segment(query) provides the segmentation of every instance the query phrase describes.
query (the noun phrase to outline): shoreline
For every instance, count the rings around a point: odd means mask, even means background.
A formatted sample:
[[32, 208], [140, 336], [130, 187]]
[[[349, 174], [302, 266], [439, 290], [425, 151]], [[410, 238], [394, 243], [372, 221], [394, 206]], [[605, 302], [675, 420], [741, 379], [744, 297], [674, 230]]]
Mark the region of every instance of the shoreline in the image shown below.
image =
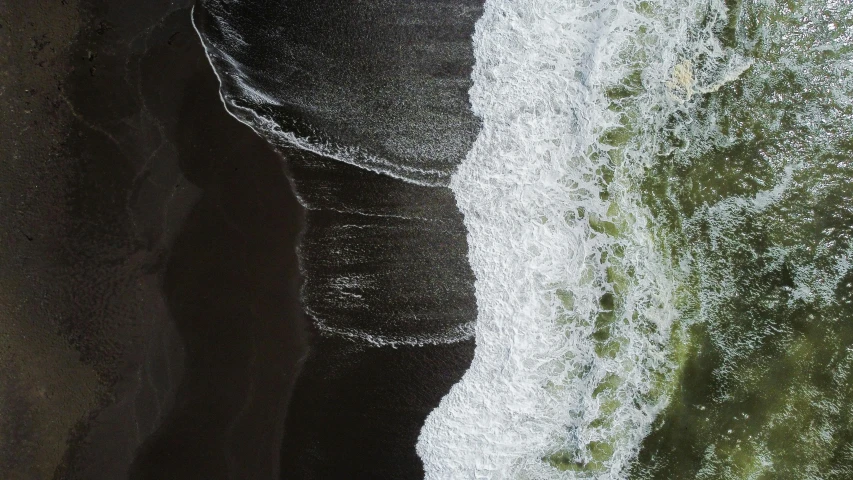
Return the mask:
[[[43, 49], [66, 42], [48, 66], [30, 51], [28, 31], [16, 38], [23, 64], [31, 55], [34, 72], [47, 67], [35, 94], [27, 77], [13, 85], [24, 106], [35, 96], [47, 109], [8, 143], [22, 158], [2, 172], [16, 188], [0, 200], [24, 220], [1, 218], [8, 241], [0, 261], [10, 262], [0, 273], [0, 307], [21, 303], [12, 322], [0, 326], [7, 350], [0, 349], [0, 361], [17, 368], [0, 372], [0, 384], [26, 393], [26, 399], [0, 393], [0, 413], [11, 412], [14, 420], [0, 423], [0, 446], [15, 454], [0, 458], [0, 476], [11, 479], [93, 480], [183, 478], [314, 478], [318, 475], [372, 474], [374, 478], [416, 478], [424, 474], [414, 446], [424, 419], [467, 368], [473, 354], [473, 340], [422, 346], [374, 347], [322, 334], [305, 313], [300, 299], [322, 306], [318, 314], [343, 324], [403, 335], [436, 335], [473, 319], [476, 313], [464, 226], [449, 189], [419, 187], [301, 151], [277, 150], [223, 107], [217, 79], [190, 20], [190, 0], [157, 6], [137, 0], [69, 0], [62, 10], [50, 11], [49, 0], [14, 7], [35, 19], [35, 29], [74, 17]], [[377, 279], [362, 305], [347, 304], [332, 279], [351, 274], [373, 275]], [[359, 261], [339, 256], [338, 234], [353, 224], [351, 243], [367, 255]], [[25, 134], [45, 119], [53, 124], [41, 138]], [[294, 193], [311, 206], [304, 210]]]

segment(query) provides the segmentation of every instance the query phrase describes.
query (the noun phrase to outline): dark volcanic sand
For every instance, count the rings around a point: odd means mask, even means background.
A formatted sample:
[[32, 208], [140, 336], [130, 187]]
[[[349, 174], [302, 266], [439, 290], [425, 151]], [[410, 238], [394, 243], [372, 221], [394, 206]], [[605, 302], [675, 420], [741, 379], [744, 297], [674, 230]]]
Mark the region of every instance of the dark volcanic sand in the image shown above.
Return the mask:
[[[299, 194], [344, 210], [362, 201], [383, 212], [429, 217], [424, 223], [376, 220], [319, 209], [304, 212], [296, 201], [278, 155], [261, 138], [226, 113], [218, 97], [217, 82], [190, 23], [189, 0], [40, 0], [0, 3], [0, 45], [10, 53], [0, 60], [0, 121], [0, 432], [0, 477], [4, 479], [257, 479], [420, 478], [423, 470], [413, 448], [424, 419], [470, 364], [474, 341], [423, 347], [375, 348], [343, 339], [311, 336], [297, 294], [301, 282], [295, 248], [304, 217], [309, 225], [302, 268], [335, 276], [360, 267], [381, 276], [383, 288], [366, 312], [351, 310], [353, 326], [384, 325], [398, 317], [401, 334], [411, 327], [441, 330], [445, 318], [462, 324], [474, 317], [473, 278], [465, 258], [465, 231], [448, 189], [424, 190], [306, 154], [288, 155]], [[336, 238], [322, 232], [353, 222], [393, 234], [355, 236], [350, 244], [374, 258], [361, 266], [337, 260]], [[436, 319], [436, 323], [412, 324], [398, 312], [413, 310]], [[346, 310], [343, 303], [327, 303], [327, 313]]]
[[217, 83], [189, 21], [188, 2], [39, 0], [0, 3], [2, 126], [0, 135], [0, 353], [0, 477], [5, 480], [54, 478], [85, 479], [157, 478], [275, 478], [288, 394], [306, 348], [305, 323], [296, 295], [299, 279], [294, 249], [302, 214], [281, 168], [280, 158], [260, 138], [225, 112], [217, 96]]
[[[184, 176], [204, 191], [177, 239], [166, 269], [165, 288], [168, 303], [187, 346], [186, 377], [178, 392], [175, 410], [137, 456], [131, 478], [265, 479], [278, 477], [278, 459], [289, 392], [306, 348], [305, 323], [298, 301], [298, 268], [294, 245], [301, 226], [301, 210], [283, 173], [281, 160], [259, 136], [229, 116], [215, 97], [218, 85], [195, 37], [186, 57], [169, 61], [172, 65], [191, 60], [197, 64], [185, 86], [186, 95], [179, 110], [176, 143]], [[179, 23], [185, 29], [190, 17], [182, 11]]]

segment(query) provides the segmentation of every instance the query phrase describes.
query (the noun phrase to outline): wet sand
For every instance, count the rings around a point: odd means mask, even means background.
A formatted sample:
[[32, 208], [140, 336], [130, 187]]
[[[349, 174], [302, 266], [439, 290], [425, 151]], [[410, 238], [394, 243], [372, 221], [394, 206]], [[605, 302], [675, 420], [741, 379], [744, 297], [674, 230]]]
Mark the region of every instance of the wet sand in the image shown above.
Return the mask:
[[[320, 322], [345, 331], [315, 338], [295, 389], [286, 424], [281, 456], [283, 479], [320, 479], [361, 478], [397, 480], [423, 478], [425, 472], [414, 447], [426, 418], [472, 363], [474, 338], [445, 342], [457, 326], [464, 326], [476, 317], [473, 277], [467, 258], [466, 232], [450, 189], [418, 186], [339, 162], [302, 152], [288, 154], [289, 169], [301, 199], [310, 208], [306, 213], [306, 226], [300, 246], [301, 264], [306, 278], [302, 298], [304, 307]], [[373, 345], [364, 339], [365, 335], [381, 344], [383, 338], [423, 341], [421, 345]]]
[[306, 323], [298, 301], [299, 273], [294, 249], [303, 216], [282, 170], [281, 159], [265, 142], [226, 113], [218, 99], [217, 83], [189, 21], [189, 2], [39, 0], [34, 2], [4, 2], [0, 7], [0, 40], [10, 53], [0, 66], [0, 90], [4, 103], [0, 171], [0, 316], [0, 477], [5, 479], [236, 478], [278, 478], [279, 449], [290, 390], [307, 347]]
[[[204, 191], [174, 244], [165, 272], [165, 291], [168, 304], [187, 347], [186, 376], [177, 394], [176, 407], [158, 432], [145, 445], [134, 463], [131, 478], [161, 479], [278, 478], [279, 451], [289, 394], [306, 350], [306, 323], [298, 301], [299, 281], [296, 242], [302, 223], [302, 212], [284, 175], [282, 161], [261, 138], [229, 116], [215, 97], [218, 85], [206, 59], [200, 61], [201, 48], [194, 37], [190, 56], [200, 64], [187, 81], [184, 98], [178, 114], [177, 145], [183, 175]], [[181, 24], [185, 27], [190, 17], [182, 15]]]
[[[294, 185], [313, 210], [304, 210], [296, 200], [281, 157], [266, 142], [227, 113], [218, 97], [218, 83], [189, 20], [191, 0], [41, 0], [0, 4], [0, 41], [13, 52], [0, 66], [0, 94], [6, 103], [0, 144], [0, 365], [0, 478], [75, 480], [157, 479], [421, 478], [424, 470], [414, 448], [423, 420], [464, 372], [473, 355], [473, 340], [426, 346], [375, 347], [340, 336], [322, 337], [300, 307], [300, 285], [309, 285], [302, 298], [320, 315], [350, 322], [351, 326], [392, 335], [436, 334], [473, 320], [476, 309], [464, 227], [449, 189], [418, 187], [305, 153], [287, 155]], [[355, 270], [377, 279], [369, 303], [355, 309], [327, 284]], [[340, 257], [341, 243], [361, 251], [361, 259]], [[344, 238], [333, 232], [354, 226], [361, 234]], [[302, 260], [295, 254], [303, 234]]]

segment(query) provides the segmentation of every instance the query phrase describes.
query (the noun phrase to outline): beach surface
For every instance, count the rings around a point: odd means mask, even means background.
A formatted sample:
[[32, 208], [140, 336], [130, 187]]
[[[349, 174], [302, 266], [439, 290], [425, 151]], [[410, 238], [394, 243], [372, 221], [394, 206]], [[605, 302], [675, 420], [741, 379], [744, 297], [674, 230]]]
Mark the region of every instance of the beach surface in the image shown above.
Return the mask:
[[[219, 83], [191, 21], [192, 1], [42, 0], [0, 4], [0, 43], [11, 53], [0, 62], [0, 95], [3, 100], [0, 181], [0, 477], [11, 480], [40, 478], [100, 480], [135, 479], [422, 478], [424, 469], [414, 447], [425, 418], [469, 366], [474, 348], [471, 333], [476, 307], [464, 225], [449, 188], [417, 185], [307, 152], [275, 146], [229, 114], [220, 97]], [[475, 14], [465, 27], [448, 20], [463, 63], [442, 74], [443, 82], [467, 84], [468, 37]], [[469, 116], [463, 88], [449, 92], [462, 116]], [[347, 277], [370, 280], [349, 285]], [[366, 88], [355, 78], [351, 88]]]
[[3, 100], [0, 175], [0, 415], [0, 477], [5, 479], [232, 478], [277, 478], [284, 417], [292, 386], [307, 348], [306, 321], [298, 302], [299, 275], [295, 247], [304, 216], [285, 176], [280, 156], [252, 131], [227, 114], [218, 98], [218, 84], [190, 22], [190, 1], [171, 2], [42, 0], [0, 3], [0, 42], [7, 53], [0, 64], [0, 95]]

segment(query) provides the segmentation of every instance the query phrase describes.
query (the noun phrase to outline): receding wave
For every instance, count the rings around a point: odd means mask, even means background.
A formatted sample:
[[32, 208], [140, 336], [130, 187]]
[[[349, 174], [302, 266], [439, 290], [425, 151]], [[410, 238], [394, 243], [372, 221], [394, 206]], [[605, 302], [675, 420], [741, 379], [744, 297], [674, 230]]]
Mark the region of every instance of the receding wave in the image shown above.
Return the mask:
[[480, 125], [468, 108], [469, 69], [471, 64], [470, 27], [479, 15], [481, 0], [459, 0], [451, 2], [398, 1], [390, 2], [256, 2], [205, 0], [196, 16], [203, 24], [206, 53], [220, 75], [222, 95], [229, 109], [279, 147], [292, 146], [359, 167], [421, 185], [447, 185], [451, 173], [469, 148]]

